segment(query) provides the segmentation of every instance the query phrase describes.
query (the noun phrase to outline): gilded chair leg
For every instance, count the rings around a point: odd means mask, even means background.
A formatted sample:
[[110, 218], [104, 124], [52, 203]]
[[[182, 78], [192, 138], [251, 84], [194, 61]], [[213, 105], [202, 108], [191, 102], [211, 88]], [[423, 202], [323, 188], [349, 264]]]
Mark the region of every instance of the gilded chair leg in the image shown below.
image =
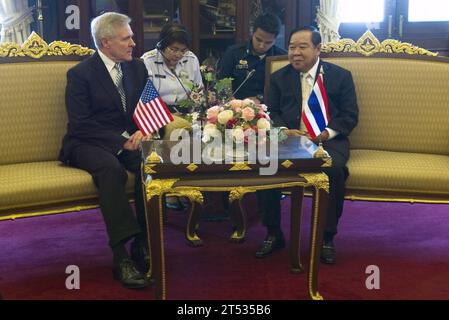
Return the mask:
[[203, 240], [198, 236], [197, 232], [199, 224], [199, 219], [201, 215], [202, 210], [200, 209], [203, 207], [194, 201], [192, 201], [192, 203], [191, 208], [189, 213], [189, 217], [186, 229], [186, 238], [188, 242], [188, 244], [194, 247], [198, 247], [203, 245]]

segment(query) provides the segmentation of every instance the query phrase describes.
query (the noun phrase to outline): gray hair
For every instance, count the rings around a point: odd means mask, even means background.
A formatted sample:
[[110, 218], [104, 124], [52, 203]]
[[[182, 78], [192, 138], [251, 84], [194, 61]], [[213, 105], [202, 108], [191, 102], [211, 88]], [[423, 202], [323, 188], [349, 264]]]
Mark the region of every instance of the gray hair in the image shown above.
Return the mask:
[[130, 24], [131, 20], [128, 16], [118, 13], [114, 12], [107, 12], [93, 19], [91, 23], [91, 34], [97, 49], [102, 47], [101, 39], [107, 38], [111, 38], [115, 37], [116, 33], [116, 28], [121, 26]]

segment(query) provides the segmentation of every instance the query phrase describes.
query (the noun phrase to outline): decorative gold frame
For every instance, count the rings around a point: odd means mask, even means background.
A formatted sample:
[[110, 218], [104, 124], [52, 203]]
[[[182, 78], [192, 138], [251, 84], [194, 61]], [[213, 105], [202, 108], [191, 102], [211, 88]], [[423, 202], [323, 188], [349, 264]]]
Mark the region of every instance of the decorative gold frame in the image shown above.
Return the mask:
[[45, 56], [68, 56], [72, 55], [81, 56], [85, 56], [92, 55], [95, 51], [88, 48], [62, 41], [55, 41], [48, 45], [38, 34], [33, 31], [26, 41], [22, 45], [14, 43], [5, 43], [0, 45], [0, 57], [28, 57], [36, 59], [39, 59]]
[[[189, 244], [195, 247], [201, 246], [203, 242], [197, 232], [199, 216], [195, 212], [195, 206], [203, 204], [204, 200], [202, 192], [209, 191], [230, 191], [229, 199], [230, 205], [237, 201], [240, 208], [241, 217], [236, 217], [235, 228], [229, 241], [239, 244], [245, 240], [247, 228], [245, 211], [242, 206], [241, 201], [245, 194], [260, 190], [313, 187], [314, 193], [314, 202], [312, 211], [311, 252], [309, 259], [308, 284], [308, 292], [311, 300], [324, 300], [323, 296], [319, 293], [317, 281], [319, 260], [311, 253], [316, 253], [317, 248], [319, 220], [324, 212], [320, 206], [322, 197], [328, 199], [329, 189], [329, 183], [328, 176], [321, 172], [311, 173], [297, 173], [302, 179], [291, 182], [243, 186], [237, 184], [233, 185], [215, 187], [206, 185], [198, 186], [186, 185], [176, 186], [177, 183], [183, 181], [178, 179], [154, 179], [144, 184], [145, 205], [148, 221], [149, 235], [156, 233], [156, 241], [152, 252], [157, 252], [151, 261], [158, 264], [158, 271], [156, 290], [156, 299], [166, 299], [167, 295], [164, 236], [164, 217], [163, 196], [170, 194], [188, 197], [192, 202], [185, 235]], [[303, 272], [299, 250], [290, 254], [291, 271], [297, 273]], [[158, 209], [150, 214], [150, 203], [154, 197], [158, 197], [153, 203], [152, 210]], [[154, 275], [152, 268], [146, 276], [150, 278]], [[299, 233], [300, 220], [296, 227]], [[300, 194], [301, 200], [303, 195], [303, 189]], [[299, 247], [299, 235], [297, 247]]]
[[392, 39], [387, 39], [382, 42], [379, 41], [370, 30], [367, 30], [356, 42], [351, 39], [346, 38], [335, 42], [324, 44], [320, 50], [324, 53], [343, 52], [358, 53], [365, 56], [369, 56], [380, 53], [403, 53], [411, 55], [418, 55], [437, 56], [438, 54], [416, 46], [411, 44]]

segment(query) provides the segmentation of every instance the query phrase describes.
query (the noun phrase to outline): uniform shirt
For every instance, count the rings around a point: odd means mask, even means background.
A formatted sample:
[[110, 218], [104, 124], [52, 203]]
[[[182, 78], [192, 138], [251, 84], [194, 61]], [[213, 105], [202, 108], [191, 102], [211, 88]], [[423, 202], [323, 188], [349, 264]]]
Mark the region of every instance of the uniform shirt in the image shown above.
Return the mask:
[[287, 52], [280, 48], [273, 46], [264, 56], [259, 56], [252, 53], [252, 42], [250, 41], [245, 44], [231, 46], [224, 54], [219, 67], [219, 79], [229, 77], [233, 78], [233, 92], [240, 86], [251, 70], [255, 69], [255, 72], [251, 78], [246, 82], [236, 94], [235, 97], [239, 99], [250, 97], [259, 96], [264, 94], [265, 70], [265, 64], [267, 56], [285, 55]]
[[[189, 91], [188, 87], [184, 84], [184, 89], [168, 66], [167, 66], [161, 53], [156, 48], [144, 54], [142, 57], [147, 68], [149, 76], [162, 99], [168, 105], [177, 105], [179, 101], [186, 99], [187, 95], [185, 90]], [[198, 59], [192, 51], [188, 51], [177, 64], [174, 71], [181, 81], [188, 79], [189, 80], [201, 87], [203, 86], [199, 63]]]

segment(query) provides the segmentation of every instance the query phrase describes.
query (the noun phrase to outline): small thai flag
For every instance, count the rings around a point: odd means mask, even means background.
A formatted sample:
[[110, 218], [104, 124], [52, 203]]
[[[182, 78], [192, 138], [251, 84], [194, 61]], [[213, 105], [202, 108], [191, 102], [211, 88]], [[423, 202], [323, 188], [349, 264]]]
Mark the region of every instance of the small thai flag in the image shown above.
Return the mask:
[[323, 74], [320, 73], [315, 83], [307, 104], [304, 108], [302, 114], [302, 118], [305, 125], [311, 138], [314, 139], [326, 128], [330, 118], [326, 93], [324, 86], [323, 78]]

